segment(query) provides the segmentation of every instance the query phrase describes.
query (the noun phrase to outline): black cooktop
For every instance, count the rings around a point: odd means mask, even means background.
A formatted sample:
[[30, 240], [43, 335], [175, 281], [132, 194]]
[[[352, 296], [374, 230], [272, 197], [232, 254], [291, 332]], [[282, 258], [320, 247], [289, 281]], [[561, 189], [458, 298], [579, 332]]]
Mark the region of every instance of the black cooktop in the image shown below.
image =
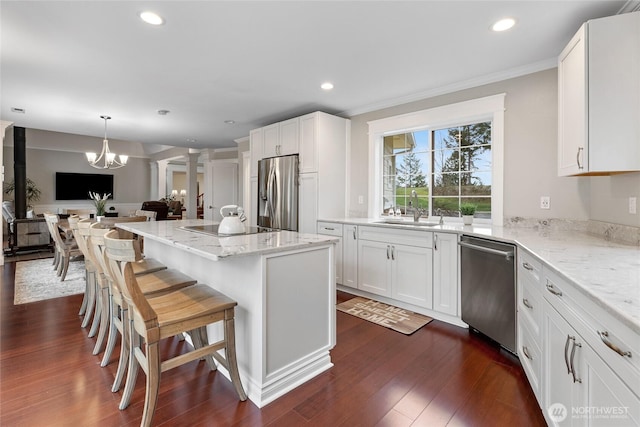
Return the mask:
[[185, 226], [179, 227], [182, 229], [195, 232], [211, 235], [223, 237], [243, 235], [250, 234], [254, 234], [268, 232], [276, 232], [281, 230], [264, 227], [249, 226], [245, 226], [245, 232], [237, 234], [224, 234], [218, 232], [219, 224], [213, 225], [207, 225]]

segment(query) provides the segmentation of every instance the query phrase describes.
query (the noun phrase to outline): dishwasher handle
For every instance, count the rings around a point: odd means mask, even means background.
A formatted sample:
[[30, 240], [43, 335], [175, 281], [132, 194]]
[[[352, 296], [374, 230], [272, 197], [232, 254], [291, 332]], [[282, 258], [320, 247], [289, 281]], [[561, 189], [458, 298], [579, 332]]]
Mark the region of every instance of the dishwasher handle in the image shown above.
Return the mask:
[[482, 246], [475, 245], [462, 241], [458, 242], [459, 246], [468, 248], [496, 255], [504, 256], [508, 262], [510, 261], [514, 255], [514, 251], [503, 251]]

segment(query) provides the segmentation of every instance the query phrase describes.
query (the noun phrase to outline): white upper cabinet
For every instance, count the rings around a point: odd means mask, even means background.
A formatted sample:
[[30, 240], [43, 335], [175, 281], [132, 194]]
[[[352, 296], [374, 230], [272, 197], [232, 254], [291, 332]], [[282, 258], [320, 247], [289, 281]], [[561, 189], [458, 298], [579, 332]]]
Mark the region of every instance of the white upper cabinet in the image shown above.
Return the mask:
[[258, 169], [258, 161], [263, 158], [263, 137], [264, 135], [263, 128], [259, 128], [251, 131], [250, 134], [250, 177], [257, 177]]
[[634, 12], [589, 21], [583, 25], [559, 56], [558, 65], [558, 110], [559, 114], [558, 131], [558, 172], [559, 176], [582, 175], [599, 175], [640, 170], [640, 77], [640, 12]]

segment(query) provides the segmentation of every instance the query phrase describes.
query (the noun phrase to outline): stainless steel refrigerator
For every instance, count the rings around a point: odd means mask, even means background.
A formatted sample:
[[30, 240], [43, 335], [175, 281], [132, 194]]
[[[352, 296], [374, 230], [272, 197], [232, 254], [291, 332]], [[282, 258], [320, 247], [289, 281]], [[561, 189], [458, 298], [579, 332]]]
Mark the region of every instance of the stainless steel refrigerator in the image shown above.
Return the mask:
[[258, 165], [258, 226], [294, 231], [298, 231], [298, 155], [291, 155], [259, 160]]

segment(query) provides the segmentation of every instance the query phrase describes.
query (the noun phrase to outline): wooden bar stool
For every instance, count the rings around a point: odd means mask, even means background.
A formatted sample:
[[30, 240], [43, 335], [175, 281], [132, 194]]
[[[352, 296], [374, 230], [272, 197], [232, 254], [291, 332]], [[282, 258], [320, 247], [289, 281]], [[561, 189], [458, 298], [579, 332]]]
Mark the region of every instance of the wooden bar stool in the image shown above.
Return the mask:
[[49, 231], [54, 242], [56, 253], [58, 257], [57, 273], [61, 281], [65, 280], [69, 264], [70, 258], [82, 255], [80, 249], [74, 244], [65, 243], [62, 239], [58, 230], [58, 222], [59, 220], [58, 215], [46, 213], [44, 215]]
[[[146, 372], [146, 394], [141, 426], [150, 426], [157, 402], [160, 377], [162, 372], [200, 358], [205, 357], [211, 369], [216, 369], [216, 361], [226, 368], [240, 400], [244, 401], [247, 397], [240, 380], [235, 351], [234, 308], [237, 303], [219, 292], [206, 285], [198, 284], [157, 297], [147, 298], [141, 291], [131, 266], [139, 257], [132, 240], [119, 239], [116, 231], [112, 230], [104, 236], [106, 252], [113, 277], [120, 286], [125, 301], [129, 308], [131, 333], [130, 342], [132, 357], [130, 357], [126, 386], [121, 400], [120, 409], [126, 408], [131, 400], [139, 365]], [[187, 331], [192, 339], [195, 349], [189, 353], [181, 354], [166, 360], [160, 361], [159, 340]], [[224, 339], [209, 345], [205, 326], [216, 322], [224, 322]], [[218, 352], [224, 348], [225, 358]]]
[[[119, 390], [126, 370], [130, 353], [128, 343], [128, 331], [123, 327], [127, 322], [127, 308], [123, 303], [121, 290], [113, 279], [111, 271], [104, 253], [104, 235], [113, 229], [100, 222], [93, 224], [90, 228], [91, 237], [90, 242], [97, 265], [98, 273], [107, 286], [108, 292], [106, 308], [103, 302], [103, 312], [108, 312], [108, 318], [103, 320], [108, 330], [107, 344], [101, 363], [102, 368], [108, 365], [119, 335], [123, 337], [122, 341], [118, 367], [112, 389], [113, 393]], [[156, 260], [143, 258], [131, 264], [132, 270], [137, 277], [142, 291], [145, 295], [159, 295], [192, 285], [197, 282], [188, 276], [176, 270], [168, 269]], [[137, 242], [134, 240], [134, 248], [138, 251]]]
[[[84, 239], [80, 236], [78, 222], [80, 221], [80, 217], [76, 215], [72, 215], [68, 219], [69, 226], [72, 232], [74, 239], [84, 256], [85, 270], [85, 283], [86, 283], [84, 295], [78, 315], [86, 317], [86, 323], [83, 317], [83, 327], [86, 327], [93, 311], [95, 304], [95, 297], [94, 293], [95, 285], [96, 270], [87, 253], [87, 248]], [[87, 307], [90, 310], [87, 312]]]

